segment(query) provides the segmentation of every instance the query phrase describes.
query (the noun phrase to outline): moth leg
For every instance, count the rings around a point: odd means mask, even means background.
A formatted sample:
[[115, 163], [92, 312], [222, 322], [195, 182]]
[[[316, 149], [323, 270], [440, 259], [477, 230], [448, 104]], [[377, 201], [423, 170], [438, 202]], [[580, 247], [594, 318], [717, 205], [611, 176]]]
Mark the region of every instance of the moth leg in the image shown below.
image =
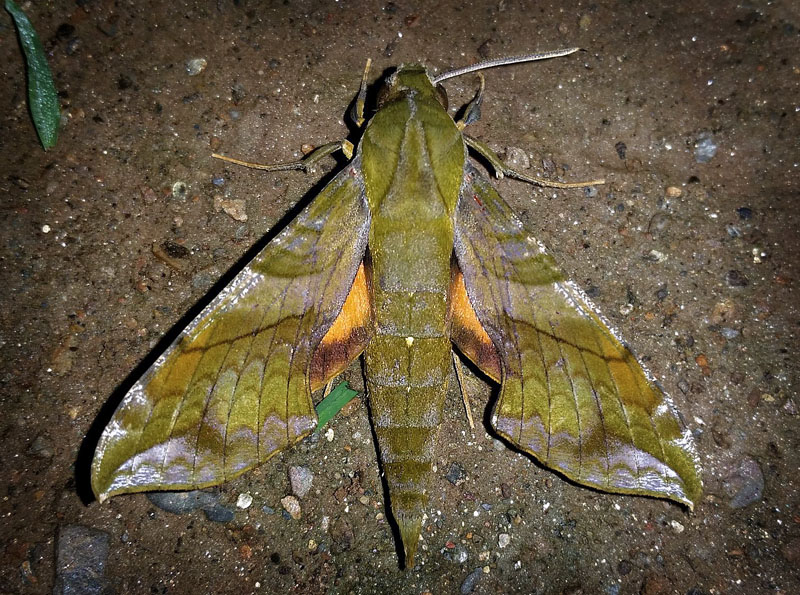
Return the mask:
[[474, 432], [475, 428], [468, 394], [466, 388], [463, 374], [463, 370], [461, 362], [455, 352], [451, 352], [453, 360], [457, 378], [462, 396], [466, 415], [471, 431]]
[[467, 135], [463, 135], [468, 146], [487, 160], [494, 171], [497, 178], [500, 179], [506, 176], [512, 178], [544, 187], [561, 188], [580, 188], [598, 185], [605, 184], [605, 179], [592, 180], [584, 182], [568, 183], [557, 182], [548, 179], [528, 176], [510, 168], [501, 160], [499, 156], [484, 143]]
[[463, 130], [466, 126], [479, 120], [481, 113], [481, 107], [485, 85], [485, 80], [483, 74], [479, 72], [480, 86], [475, 96], [467, 105], [462, 116], [456, 123], [459, 130]]
[[315, 148], [313, 151], [299, 160], [271, 165], [249, 162], [225, 156], [216, 153], [212, 153], [212, 157], [249, 168], [267, 171], [278, 171], [301, 170], [307, 173], [312, 170], [323, 158], [336, 152], [341, 150], [348, 159], [352, 159], [354, 147], [352, 143], [346, 140], [342, 140], [325, 144]]

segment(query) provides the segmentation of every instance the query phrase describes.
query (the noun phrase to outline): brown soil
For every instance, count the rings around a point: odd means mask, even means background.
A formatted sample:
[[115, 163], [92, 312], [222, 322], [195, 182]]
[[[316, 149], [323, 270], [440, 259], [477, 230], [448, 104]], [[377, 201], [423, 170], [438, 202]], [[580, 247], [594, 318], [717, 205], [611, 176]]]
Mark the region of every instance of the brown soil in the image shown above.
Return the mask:
[[[799, 177], [800, 14], [796, 3], [604, 2], [313, 2], [88, 2], [23, 4], [47, 48], [64, 110], [58, 147], [42, 152], [27, 112], [23, 59], [9, 18], [0, 19], [0, 50], [6, 83], [0, 89], [0, 184], [2, 188], [0, 427], [4, 454], [0, 463], [0, 593], [53, 593], [59, 533], [72, 524], [100, 530], [111, 536], [101, 585], [116, 593], [453, 593], [717, 593], [800, 592], [800, 521], [797, 462]], [[609, 181], [594, 197], [579, 191], [542, 190], [504, 179], [497, 186], [572, 278], [587, 291], [663, 383], [695, 433], [704, 470], [705, 494], [695, 512], [655, 499], [605, 494], [579, 487], [492, 440], [483, 428], [471, 436], [455, 387], [441, 435], [437, 477], [417, 568], [399, 570], [365, 405], [360, 400], [332, 421], [333, 439], [307, 442], [222, 488], [222, 503], [236, 513], [231, 523], [211, 522], [200, 512], [177, 516], [154, 507], [144, 495], [117, 497], [102, 505], [91, 501], [87, 468], [105, 404], [140, 371], [161, 338], [210, 292], [213, 285], [326, 174], [267, 174], [226, 165], [209, 157], [212, 150], [269, 163], [298, 157], [302, 143], [321, 144], [348, 134], [342, 118], [357, 88], [366, 57], [374, 58], [373, 77], [398, 63], [419, 61], [438, 71], [480, 59], [578, 45], [588, 51], [566, 58], [487, 71], [483, 115], [471, 133], [506, 155], [529, 154], [532, 175], [553, 174], [572, 181], [603, 176]], [[285, 518], [279, 501], [290, 492], [287, 468], [302, 464], [314, 473], [313, 490], [301, 500], [302, 519]], [[446, 82], [452, 105], [464, 104], [474, 93], [476, 80], [469, 76]], [[476, 409], [491, 403], [492, 387], [470, 374], [466, 381]], [[706, 133], [718, 150], [708, 163], [697, 162], [694, 148]], [[246, 222], [215, 206], [215, 199], [244, 200]], [[202, 57], [208, 65], [191, 77], [186, 62]], [[454, 463], [463, 470], [463, 483], [445, 479]], [[346, 372], [353, 386], [363, 387], [359, 366]], [[245, 491], [254, 499], [245, 511], [234, 504]]]

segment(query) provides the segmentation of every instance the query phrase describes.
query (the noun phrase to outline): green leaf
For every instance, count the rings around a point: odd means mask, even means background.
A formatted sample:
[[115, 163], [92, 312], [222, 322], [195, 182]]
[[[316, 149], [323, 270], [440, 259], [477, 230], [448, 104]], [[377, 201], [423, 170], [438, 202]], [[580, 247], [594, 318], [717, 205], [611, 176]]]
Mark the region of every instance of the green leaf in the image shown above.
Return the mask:
[[27, 65], [29, 106], [34, 123], [41, 142], [45, 150], [54, 147], [56, 143], [60, 118], [60, 110], [58, 98], [54, 83], [41, 42], [32, 24], [25, 14], [13, 0], [6, 0], [5, 8], [13, 17], [26, 59]]
[[320, 429], [332, 418], [348, 403], [359, 393], [350, 389], [347, 382], [342, 382], [326, 397], [316, 406], [316, 410], [318, 417], [317, 431]]

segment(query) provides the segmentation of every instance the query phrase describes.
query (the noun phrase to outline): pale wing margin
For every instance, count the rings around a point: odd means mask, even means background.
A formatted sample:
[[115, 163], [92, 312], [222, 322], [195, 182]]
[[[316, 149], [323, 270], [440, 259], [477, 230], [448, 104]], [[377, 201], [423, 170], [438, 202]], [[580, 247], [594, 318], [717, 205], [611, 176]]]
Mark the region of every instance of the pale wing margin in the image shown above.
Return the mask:
[[669, 398], [599, 314], [588, 298], [559, 272], [553, 259], [529, 233], [487, 180], [469, 164], [456, 213], [455, 254], [464, 277], [467, 293], [479, 320], [495, 346], [502, 363], [501, 391], [492, 416], [496, 431], [517, 446], [577, 482], [608, 491], [665, 497], [693, 506], [700, 496], [702, 485], [692, 437]]
[[117, 493], [162, 489], [189, 489], [218, 484], [240, 474], [311, 432], [316, 423], [309, 382], [309, 369], [313, 352], [341, 310], [366, 249], [370, 219], [358, 158], [337, 175], [289, 225], [271, 241], [193, 321], [126, 394], [100, 438], [92, 466], [92, 487], [100, 500]]

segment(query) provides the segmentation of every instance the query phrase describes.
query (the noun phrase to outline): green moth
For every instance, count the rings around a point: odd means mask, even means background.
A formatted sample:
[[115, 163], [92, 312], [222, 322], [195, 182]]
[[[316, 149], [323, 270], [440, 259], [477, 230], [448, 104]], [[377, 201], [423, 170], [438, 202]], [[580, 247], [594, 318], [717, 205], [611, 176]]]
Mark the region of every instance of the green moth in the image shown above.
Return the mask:
[[503, 439], [578, 483], [606, 491], [662, 497], [692, 506], [700, 497], [702, 486], [692, 437], [668, 397], [576, 285], [565, 279], [541, 244], [532, 237], [470, 158], [470, 150], [486, 159], [497, 175], [560, 188], [585, 186], [527, 177], [508, 168], [489, 148], [461, 131], [479, 116], [483, 85], [457, 122], [448, 114], [442, 80], [493, 66], [563, 56], [576, 48], [486, 62], [433, 77], [421, 65], [402, 66], [386, 79], [371, 119], [365, 120], [366, 70], [353, 114], [363, 132], [356, 147], [345, 141], [324, 145], [301, 162], [259, 167], [270, 170], [305, 169], [322, 157], [340, 149], [351, 160], [311, 203], [235, 277], [128, 391], [99, 440], [92, 467], [92, 488], [100, 501], [120, 493], [201, 488], [225, 482], [258, 465], [315, 430], [317, 421], [311, 396], [363, 353], [370, 412], [392, 512], [404, 547], [405, 566], [412, 567], [432, 481], [437, 437], [447, 389], [453, 345], [501, 388], [490, 420]]

